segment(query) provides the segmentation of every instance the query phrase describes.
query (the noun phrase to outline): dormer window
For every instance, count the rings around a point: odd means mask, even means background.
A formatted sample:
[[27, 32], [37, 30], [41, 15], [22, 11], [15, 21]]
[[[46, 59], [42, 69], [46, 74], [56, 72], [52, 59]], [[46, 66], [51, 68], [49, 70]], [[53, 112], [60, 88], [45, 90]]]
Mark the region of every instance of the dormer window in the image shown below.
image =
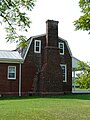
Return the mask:
[[37, 53], [41, 53], [41, 40], [35, 40], [34, 43], [34, 52]]
[[64, 44], [65, 43], [59, 42], [58, 46], [60, 49], [60, 54], [63, 55], [64, 55]]

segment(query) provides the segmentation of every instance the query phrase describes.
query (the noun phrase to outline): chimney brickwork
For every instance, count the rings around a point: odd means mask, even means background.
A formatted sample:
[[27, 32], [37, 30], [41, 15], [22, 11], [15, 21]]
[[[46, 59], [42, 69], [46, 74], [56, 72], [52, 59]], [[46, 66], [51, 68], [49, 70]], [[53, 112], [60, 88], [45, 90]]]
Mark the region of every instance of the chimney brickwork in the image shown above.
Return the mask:
[[58, 21], [48, 20], [46, 22], [46, 46], [50, 46], [57, 47], [58, 33]]
[[62, 72], [60, 65], [60, 59], [59, 48], [57, 47], [58, 35], [58, 21], [48, 20], [46, 23], [46, 46], [44, 52], [44, 65], [43, 63], [42, 68], [40, 74], [40, 84], [39, 88], [40, 86], [39, 92], [42, 94], [52, 95], [56, 95], [63, 94], [63, 87]]

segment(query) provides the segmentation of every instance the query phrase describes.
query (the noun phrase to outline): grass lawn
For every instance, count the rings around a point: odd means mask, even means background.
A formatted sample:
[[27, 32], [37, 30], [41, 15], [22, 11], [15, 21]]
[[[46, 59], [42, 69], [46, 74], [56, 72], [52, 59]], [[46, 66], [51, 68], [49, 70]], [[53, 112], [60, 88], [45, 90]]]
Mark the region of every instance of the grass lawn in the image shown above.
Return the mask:
[[90, 120], [90, 94], [82, 94], [80, 95], [69, 95], [53, 97], [20, 97], [22, 98], [14, 97], [10, 97], [12, 98], [6, 97], [0, 98], [0, 120]]

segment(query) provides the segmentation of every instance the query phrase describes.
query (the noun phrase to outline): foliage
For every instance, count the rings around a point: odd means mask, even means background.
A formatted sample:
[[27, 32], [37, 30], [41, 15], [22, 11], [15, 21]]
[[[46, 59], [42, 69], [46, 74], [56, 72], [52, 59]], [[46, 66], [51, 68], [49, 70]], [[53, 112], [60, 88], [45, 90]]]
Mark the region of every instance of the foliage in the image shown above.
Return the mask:
[[27, 13], [31, 11], [35, 5], [36, 0], [0, 0], [0, 21], [1, 25], [3, 23], [5, 23], [5, 28], [7, 33], [6, 37], [7, 41], [11, 41], [9, 42], [15, 41], [20, 43], [20, 46], [23, 41], [23, 46], [26, 45], [26, 36], [19, 34], [20, 31], [24, 31], [27, 32], [28, 30], [28, 28], [30, 28], [31, 21], [27, 14]]
[[80, 88], [84, 88], [89, 89], [90, 87], [90, 63], [80, 62], [79, 62], [78, 66], [79, 64], [78, 70], [81, 70], [81, 72], [77, 74], [78, 78], [77, 79], [77, 83], [79, 84]]
[[79, 7], [81, 8], [81, 12], [82, 14], [78, 20], [74, 21], [74, 23], [76, 30], [84, 30], [85, 32], [85, 30], [90, 32], [90, 0], [79, 0]]

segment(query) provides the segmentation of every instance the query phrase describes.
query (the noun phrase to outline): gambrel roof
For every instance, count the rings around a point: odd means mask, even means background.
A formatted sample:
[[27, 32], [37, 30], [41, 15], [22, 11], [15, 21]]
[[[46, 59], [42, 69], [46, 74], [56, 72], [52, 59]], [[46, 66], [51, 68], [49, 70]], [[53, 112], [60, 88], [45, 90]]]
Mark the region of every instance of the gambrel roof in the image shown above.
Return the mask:
[[[23, 58], [25, 59], [27, 55], [29, 49], [33, 40], [33, 39], [37, 38], [36, 39], [39, 37], [46, 36], [46, 34], [40, 34], [42, 35], [33, 36], [28, 39], [28, 46], [24, 48], [22, 55]], [[67, 41], [64, 39], [60, 37], [57, 38], [60, 39], [64, 42], [65, 42], [65, 43], [67, 47], [71, 57], [72, 57], [72, 54], [69, 46]]]

